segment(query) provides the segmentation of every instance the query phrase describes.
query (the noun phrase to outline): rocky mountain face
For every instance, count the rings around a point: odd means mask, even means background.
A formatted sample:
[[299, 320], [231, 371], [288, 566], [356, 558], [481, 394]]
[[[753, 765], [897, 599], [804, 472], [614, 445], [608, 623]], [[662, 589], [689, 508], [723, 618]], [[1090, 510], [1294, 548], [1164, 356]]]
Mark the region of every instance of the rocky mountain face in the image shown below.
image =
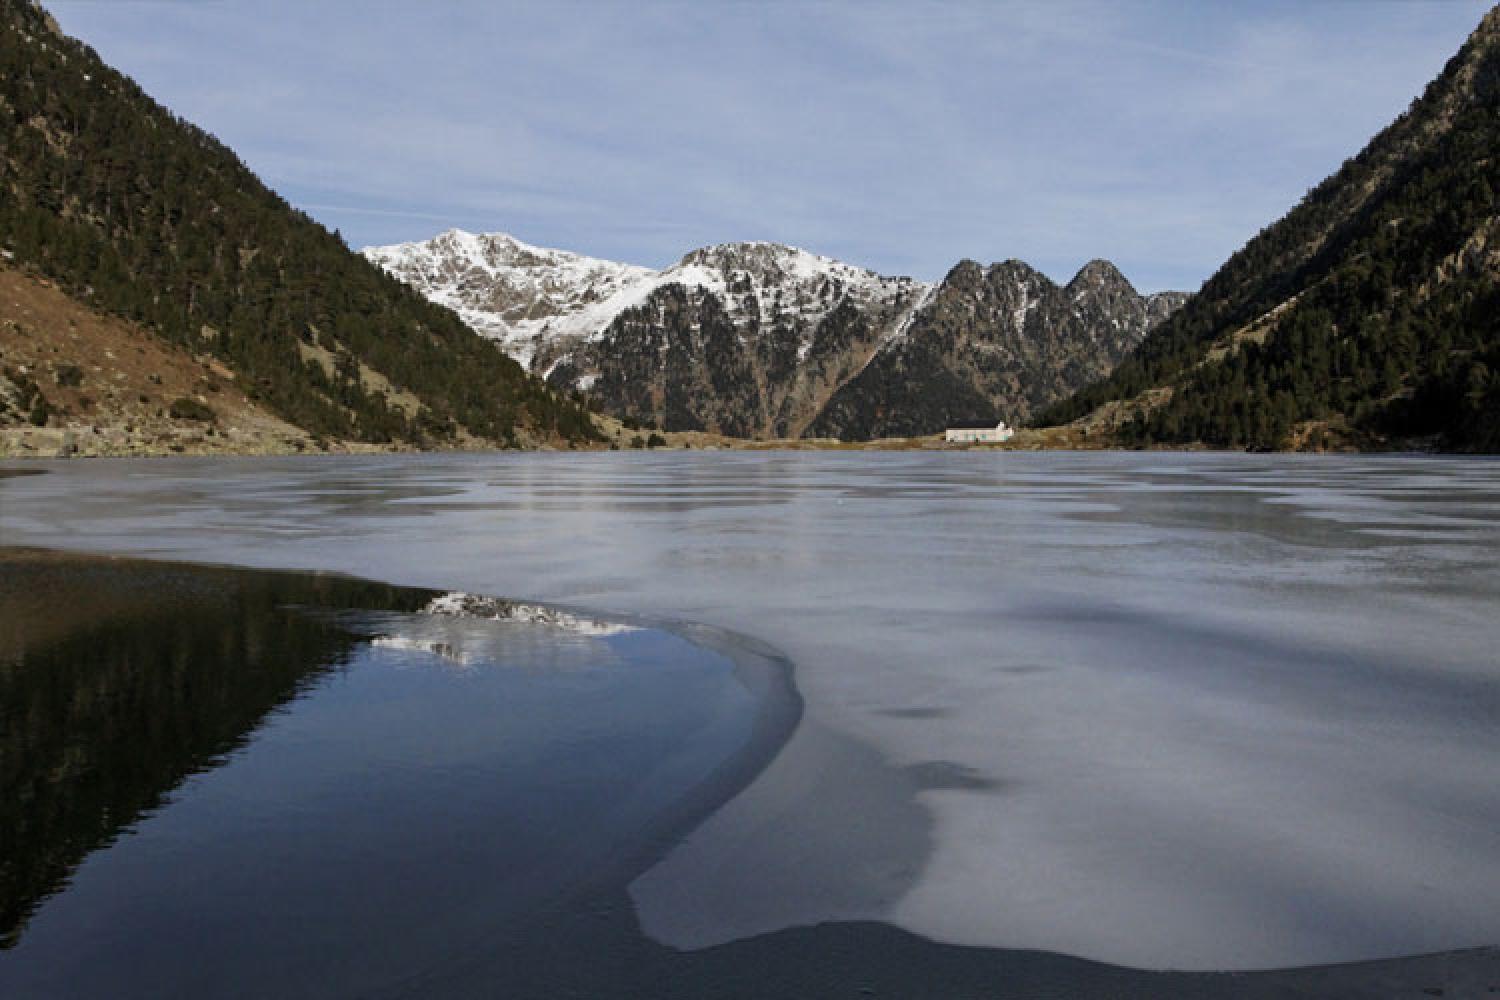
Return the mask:
[[452, 309], [473, 329], [497, 343], [514, 358], [528, 367], [540, 345], [590, 332], [599, 321], [590, 311], [626, 288], [653, 276], [651, 270], [557, 250], [535, 247], [503, 234], [472, 234], [454, 228], [429, 241], [365, 249], [364, 256], [434, 302]]
[[732, 243], [695, 250], [660, 272], [528, 246], [500, 233], [481, 237], [452, 230], [428, 242], [367, 249], [365, 255], [433, 300], [456, 307], [473, 328], [498, 341], [556, 387], [582, 390], [611, 415], [675, 430], [705, 430], [745, 437], [837, 436], [848, 439], [937, 432], [948, 420], [1000, 415], [1013, 422], [1100, 376], [1181, 302], [1180, 293], [1140, 296], [1110, 264], [1094, 261], [1064, 289], [1017, 261], [987, 269], [965, 261], [937, 287], [906, 277], [890, 277], [802, 250], [773, 243]]
[[1100, 259], [1087, 264], [1066, 286], [1060, 286], [1021, 261], [1011, 260], [985, 267], [963, 260], [947, 276], [903, 330], [898, 331], [856, 376], [840, 387], [809, 428], [809, 434], [850, 440], [930, 434], [955, 421], [999, 418], [1013, 424], [1024, 422], [1039, 408], [1104, 375], [1144, 337], [1147, 331], [1184, 301], [1182, 292], [1140, 296], [1114, 266]]
[[537, 359], [546, 362], [549, 382], [582, 386], [611, 413], [677, 430], [708, 430], [740, 437], [798, 437], [833, 392], [876, 347], [882, 333], [901, 322], [927, 290], [911, 278], [891, 278], [801, 250], [765, 242], [715, 246], [694, 251], [629, 295], [629, 304], [594, 336]]
[[1049, 409], [1037, 421], [1109, 432], [1122, 444], [1193, 443], [1254, 449], [1413, 446], [1500, 451], [1500, 114], [1500, 10], [1495, 7], [1419, 99], [1354, 157], [1227, 261], [1180, 312], [1161, 325], [1111, 375]]

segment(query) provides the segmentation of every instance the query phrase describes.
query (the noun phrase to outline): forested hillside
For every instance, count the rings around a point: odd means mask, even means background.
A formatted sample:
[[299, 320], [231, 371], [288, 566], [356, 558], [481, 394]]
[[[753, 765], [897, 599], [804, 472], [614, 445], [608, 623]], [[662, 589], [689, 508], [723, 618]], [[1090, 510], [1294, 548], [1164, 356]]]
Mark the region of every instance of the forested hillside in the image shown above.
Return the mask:
[[560, 398], [447, 310], [433, 305], [353, 252], [329, 232], [267, 188], [220, 142], [162, 107], [82, 44], [61, 34], [46, 13], [28, 0], [0, 0], [0, 248], [12, 263], [44, 275], [81, 302], [140, 324], [175, 345], [226, 362], [248, 396], [301, 428], [335, 439], [425, 445], [590, 439], [596, 434], [587, 413], [572, 401]]
[[1038, 416], [1039, 426], [1081, 419], [1108, 402], [1126, 403], [1116, 439], [1125, 444], [1187, 443], [1256, 448], [1316, 446], [1323, 435], [1333, 432], [1367, 445], [1399, 443], [1426, 436], [1447, 448], [1500, 451], [1500, 205], [1500, 12], [1493, 11], [1412, 107], [1277, 223], [1264, 230], [1228, 261], [1178, 313], [1160, 326], [1109, 376]]

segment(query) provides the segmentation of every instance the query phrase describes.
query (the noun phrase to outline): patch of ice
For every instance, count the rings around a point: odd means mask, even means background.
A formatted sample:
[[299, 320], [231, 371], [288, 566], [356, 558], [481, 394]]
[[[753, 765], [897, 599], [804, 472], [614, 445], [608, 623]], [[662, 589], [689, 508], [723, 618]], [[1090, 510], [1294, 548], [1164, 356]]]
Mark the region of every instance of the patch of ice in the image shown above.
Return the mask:
[[460, 592], [452, 592], [433, 599], [423, 610], [423, 614], [456, 616], [547, 626], [582, 636], [601, 637], [638, 632], [638, 626], [583, 616], [558, 608]]

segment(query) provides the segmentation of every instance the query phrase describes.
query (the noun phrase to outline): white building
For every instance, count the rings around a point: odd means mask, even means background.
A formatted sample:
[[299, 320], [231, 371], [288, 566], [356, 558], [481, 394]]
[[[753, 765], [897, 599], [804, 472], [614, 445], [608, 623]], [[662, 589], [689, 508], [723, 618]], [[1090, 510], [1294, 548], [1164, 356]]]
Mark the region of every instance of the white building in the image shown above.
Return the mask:
[[1015, 433], [1003, 420], [993, 424], [986, 422], [962, 422], [951, 425], [945, 430], [945, 441], [949, 443], [999, 443], [1009, 440]]

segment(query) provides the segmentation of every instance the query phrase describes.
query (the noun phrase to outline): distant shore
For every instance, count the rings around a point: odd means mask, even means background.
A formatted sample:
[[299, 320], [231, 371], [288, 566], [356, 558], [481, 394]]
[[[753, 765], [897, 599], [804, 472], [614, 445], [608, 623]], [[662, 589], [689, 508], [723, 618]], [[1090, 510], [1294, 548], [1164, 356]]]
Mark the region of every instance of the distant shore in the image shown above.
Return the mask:
[[[403, 442], [384, 444], [348, 441], [319, 441], [307, 436], [251, 434], [211, 435], [204, 427], [186, 427], [149, 436], [105, 427], [0, 427], [0, 460], [109, 457], [256, 456], [453, 453], [499, 451], [494, 443], [477, 440], [428, 449]], [[950, 452], [1133, 451], [1102, 437], [1089, 438], [1069, 428], [1021, 429], [1005, 443], [948, 443], [939, 435], [854, 441], [821, 438], [744, 439], [697, 431], [635, 431], [608, 425], [605, 441], [565, 448], [547, 443], [511, 451], [649, 451], [660, 450], [733, 451], [933, 451]], [[1430, 441], [1398, 441], [1379, 446], [1357, 446], [1346, 441], [1334, 446], [1288, 450], [1286, 454], [1335, 453], [1445, 453]], [[1201, 445], [1174, 445], [1143, 449], [1161, 451], [1228, 451]], [[653, 434], [661, 440], [647, 444]]]

